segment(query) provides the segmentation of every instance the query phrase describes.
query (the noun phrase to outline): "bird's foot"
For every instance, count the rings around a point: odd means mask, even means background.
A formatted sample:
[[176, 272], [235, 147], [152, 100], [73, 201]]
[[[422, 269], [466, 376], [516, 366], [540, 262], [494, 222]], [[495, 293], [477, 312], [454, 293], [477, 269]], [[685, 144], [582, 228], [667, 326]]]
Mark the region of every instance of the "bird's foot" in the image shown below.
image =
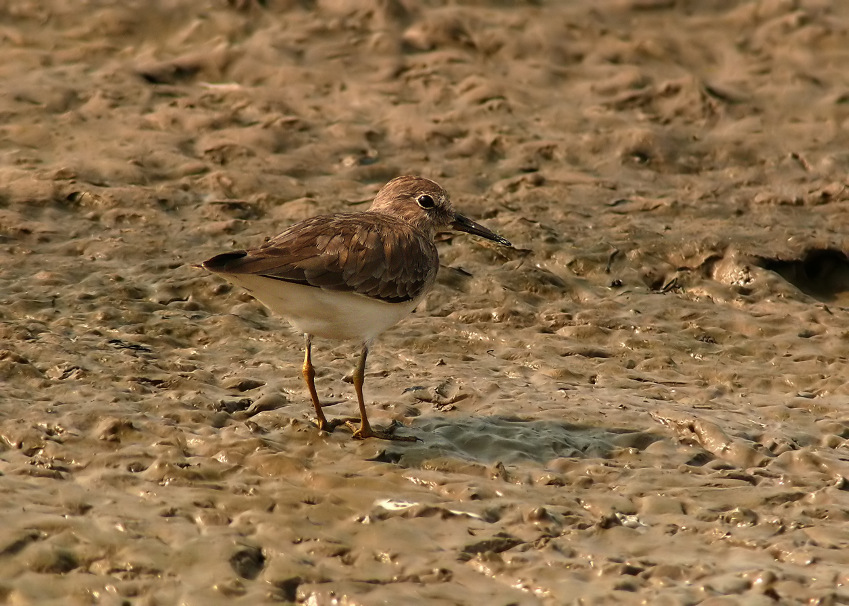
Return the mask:
[[401, 436], [395, 435], [395, 430], [399, 427], [404, 427], [400, 423], [394, 422], [384, 430], [374, 429], [368, 424], [355, 428], [353, 423], [349, 421], [346, 423], [353, 431], [353, 438], [357, 439], [376, 438], [385, 440], [409, 442], [422, 441], [414, 436]]
[[331, 421], [327, 421], [327, 419], [317, 419], [313, 421], [317, 426], [320, 431], [324, 431], [330, 433], [332, 433], [335, 429], [341, 425], [347, 425], [351, 421], [346, 421], [342, 419], [334, 419]]

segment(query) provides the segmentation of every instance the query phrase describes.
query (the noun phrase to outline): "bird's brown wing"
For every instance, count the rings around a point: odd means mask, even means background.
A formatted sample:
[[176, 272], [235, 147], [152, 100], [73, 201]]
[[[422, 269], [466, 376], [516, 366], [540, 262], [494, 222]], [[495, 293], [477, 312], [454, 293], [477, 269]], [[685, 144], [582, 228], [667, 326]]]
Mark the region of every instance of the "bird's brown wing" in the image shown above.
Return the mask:
[[312, 218], [295, 225], [256, 249], [221, 254], [203, 263], [204, 267], [214, 272], [228, 274], [250, 274], [337, 291], [353, 292], [389, 302], [402, 302], [416, 299], [433, 283], [438, 265], [438, 257], [435, 247], [429, 238], [400, 219], [378, 213], [332, 215]]

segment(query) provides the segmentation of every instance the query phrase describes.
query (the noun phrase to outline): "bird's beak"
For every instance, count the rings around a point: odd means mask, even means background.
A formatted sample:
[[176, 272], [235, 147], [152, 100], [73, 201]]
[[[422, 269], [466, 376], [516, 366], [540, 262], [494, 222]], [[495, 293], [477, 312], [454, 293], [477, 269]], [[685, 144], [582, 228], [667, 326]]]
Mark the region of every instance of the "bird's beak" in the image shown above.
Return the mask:
[[486, 238], [493, 241], [506, 246], [513, 247], [509, 241], [493, 232], [485, 227], [477, 223], [458, 213], [455, 213], [454, 220], [451, 225], [453, 229]]

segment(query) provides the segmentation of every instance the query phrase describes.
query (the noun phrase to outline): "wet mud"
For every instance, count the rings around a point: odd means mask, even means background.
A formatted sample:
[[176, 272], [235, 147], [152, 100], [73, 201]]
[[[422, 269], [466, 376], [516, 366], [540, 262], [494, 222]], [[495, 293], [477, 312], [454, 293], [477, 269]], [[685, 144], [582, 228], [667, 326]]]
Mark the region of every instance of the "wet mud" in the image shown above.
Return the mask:
[[[849, 212], [849, 5], [821, 0], [537, 2], [237, 1], [78, 2], [36, 0], [0, 4], [0, 566], [0, 604], [705, 604], [837, 604], [849, 602], [849, 384], [849, 263], [846, 234]], [[412, 443], [351, 439], [349, 429], [318, 433], [300, 373], [302, 340], [243, 292], [192, 266], [221, 251], [258, 244], [298, 220], [325, 212], [363, 209], [384, 182], [412, 172], [445, 185], [458, 209], [514, 242], [513, 250], [457, 233], [440, 236], [440, 279], [415, 313], [378, 339], [370, 355], [365, 387], [372, 423], [420, 439]], [[315, 341], [318, 390], [331, 418], [357, 416], [351, 379], [357, 345]]]

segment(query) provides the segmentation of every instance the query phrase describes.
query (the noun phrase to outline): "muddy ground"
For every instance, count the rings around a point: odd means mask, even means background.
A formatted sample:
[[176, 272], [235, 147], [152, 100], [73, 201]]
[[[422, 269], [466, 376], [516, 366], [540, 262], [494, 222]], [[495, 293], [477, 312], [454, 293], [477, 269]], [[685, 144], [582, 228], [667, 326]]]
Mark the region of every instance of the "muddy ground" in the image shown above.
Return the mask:
[[[849, 383], [849, 261], [846, 256], [849, 194], [849, 3], [820, 0], [574, 0], [570, 2], [200, 1], [23, 0], [0, 3], [0, 562], [0, 604], [562, 604], [849, 604]], [[414, 443], [351, 440], [350, 431], [317, 432], [300, 374], [302, 340], [244, 293], [191, 266], [220, 251], [259, 244], [295, 221], [324, 212], [363, 209], [383, 182], [412, 172], [444, 184], [459, 209], [515, 242], [512, 250], [460, 234], [440, 237], [441, 278], [416, 313], [385, 334], [372, 349], [365, 386], [372, 422], [421, 439]], [[357, 345], [317, 341], [318, 388], [331, 418], [357, 414], [350, 376]]]

